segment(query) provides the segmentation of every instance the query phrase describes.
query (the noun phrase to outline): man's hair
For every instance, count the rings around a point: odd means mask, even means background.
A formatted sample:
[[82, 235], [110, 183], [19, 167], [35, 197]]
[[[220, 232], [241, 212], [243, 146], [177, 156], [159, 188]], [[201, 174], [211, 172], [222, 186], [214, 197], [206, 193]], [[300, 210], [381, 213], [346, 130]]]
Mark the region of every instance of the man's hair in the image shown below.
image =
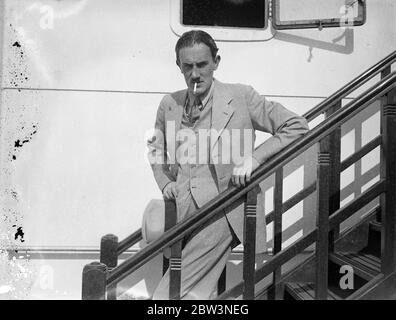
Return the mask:
[[192, 30], [182, 34], [182, 35], [177, 42], [175, 47], [176, 55], [176, 61], [179, 65], [179, 51], [183, 48], [195, 46], [193, 45], [202, 43], [208, 46], [211, 52], [212, 57], [214, 60], [217, 54], [218, 50], [217, 46], [213, 38], [207, 33], [201, 30]]

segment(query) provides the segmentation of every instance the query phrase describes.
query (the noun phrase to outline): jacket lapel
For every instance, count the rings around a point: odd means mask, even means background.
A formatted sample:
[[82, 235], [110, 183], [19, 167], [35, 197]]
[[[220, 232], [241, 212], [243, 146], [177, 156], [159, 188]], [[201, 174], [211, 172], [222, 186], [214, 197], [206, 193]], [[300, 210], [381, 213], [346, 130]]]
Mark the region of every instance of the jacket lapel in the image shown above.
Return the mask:
[[178, 131], [181, 129], [181, 123], [183, 112], [184, 105], [186, 97], [187, 90], [183, 90], [172, 94], [173, 101], [165, 108], [166, 130], [167, 151], [173, 164], [177, 162], [177, 158], [176, 151], [179, 146], [180, 142], [176, 140]]
[[212, 118], [212, 129], [214, 129], [213, 133], [211, 136], [211, 148], [213, 149], [217, 142], [221, 134], [231, 118], [234, 112], [234, 107], [230, 104], [232, 100], [232, 92], [223, 84], [215, 79], [215, 84], [213, 95]]
[[[213, 103], [212, 106], [212, 120], [211, 149], [213, 149], [217, 143], [220, 136], [234, 113], [234, 108], [231, 104], [233, 97], [232, 93], [226, 85], [214, 79]], [[176, 151], [179, 143], [175, 140], [177, 132], [180, 130], [183, 111], [187, 90], [182, 90], [172, 95], [174, 103], [168, 106], [166, 110], [166, 115], [167, 127], [172, 124], [174, 124], [174, 132], [172, 132], [173, 138], [169, 137], [167, 139], [168, 143], [171, 141], [175, 141], [175, 147]], [[168, 144], [168, 151], [172, 147]]]

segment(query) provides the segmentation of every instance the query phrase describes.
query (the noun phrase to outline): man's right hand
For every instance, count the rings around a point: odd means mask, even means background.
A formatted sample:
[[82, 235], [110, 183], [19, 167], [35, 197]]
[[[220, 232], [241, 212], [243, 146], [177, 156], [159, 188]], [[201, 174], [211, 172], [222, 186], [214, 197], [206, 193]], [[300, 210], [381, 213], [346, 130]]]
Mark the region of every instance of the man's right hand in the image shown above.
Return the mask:
[[163, 191], [163, 195], [166, 200], [175, 199], [177, 196], [176, 186], [176, 182], [170, 182], [164, 187]]

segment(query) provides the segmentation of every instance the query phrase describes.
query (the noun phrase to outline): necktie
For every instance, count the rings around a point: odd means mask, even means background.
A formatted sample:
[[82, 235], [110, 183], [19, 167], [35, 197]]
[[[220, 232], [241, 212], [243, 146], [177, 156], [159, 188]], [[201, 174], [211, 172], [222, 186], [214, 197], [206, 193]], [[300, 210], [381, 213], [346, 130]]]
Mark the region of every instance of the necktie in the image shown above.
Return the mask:
[[200, 111], [201, 102], [199, 98], [196, 98], [193, 104], [190, 106], [189, 107], [187, 111], [188, 117], [191, 123], [194, 123], [199, 119], [201, 110]]

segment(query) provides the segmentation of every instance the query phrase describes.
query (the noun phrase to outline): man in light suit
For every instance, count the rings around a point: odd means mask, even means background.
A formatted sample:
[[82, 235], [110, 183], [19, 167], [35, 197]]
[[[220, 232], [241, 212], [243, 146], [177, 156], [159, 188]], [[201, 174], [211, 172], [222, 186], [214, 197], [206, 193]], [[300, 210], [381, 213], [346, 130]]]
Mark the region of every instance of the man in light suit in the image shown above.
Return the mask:
[[[155, 179], [165, 199], [176, 199], [178, 222], [194, 214], [196, 210], [225, 190], [232, 184], [242, 187], [249, 182], [252, 171], [286, 146], [307, 132], [308, 126], [305, 119], [288, 110], [278, 103], [269, 101], [255, 91], [252, 87], [240, 84], [226, 84], [214, 79], [213, 74], [220, 64], [220, 58], [216, 44], [209, 34], [199, 30], [193, 30], [183, 34], [176, 44], [176, 62], [185, 78], [187, 89], [165, 96], [159, 105], [155, 124], [156, 134], [149, 142], [150, 151], [149, 156]], [[213, 219], [186, 237], [182, 253], [181, 292], [181, 299], [210, 299], [215, 297], [216, 285], [233, 246], [243, 239], [243, 205], [242, 200], [230, 207], [220, 216]], [[259, 193], [257, 215], [257, 252], [263, 252], [266, 247], [266, 230], [262, 196]], [[169, 275], [167, 271], [154, 293], [153, 299], [169, 299]], [[254, 150], [255, 129], [274, 135]]]

